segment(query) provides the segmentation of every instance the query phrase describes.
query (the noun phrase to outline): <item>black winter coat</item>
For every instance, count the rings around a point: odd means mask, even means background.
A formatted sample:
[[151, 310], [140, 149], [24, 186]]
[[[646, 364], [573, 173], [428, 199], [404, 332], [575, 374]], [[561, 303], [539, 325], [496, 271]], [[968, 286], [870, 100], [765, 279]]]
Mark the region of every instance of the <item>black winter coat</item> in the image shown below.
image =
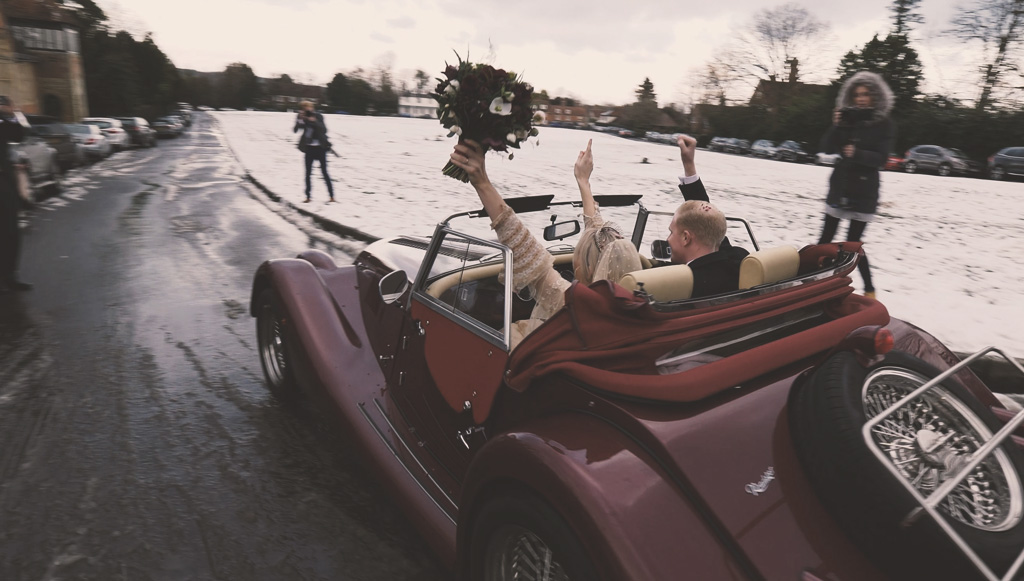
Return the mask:
[[887, 117], [862, 122], [832, 126], [823, 138], [820, 150], [830, 154], [841, 153], [844, 145], [853, 145], [856, 151], [851, 158], [841, 157], [837, 162], [831, 175], [829, 191], [826, 201], [828, 205], [865, 214], [876, 213], [879, 198], [880, 182], [880, 169], [885, 166], [895, 138], [895, 124]]
[[[326, 150], [331, 150], [331, 144], [326, 135], [327, 131], [321, 112], [314, 112], [315, 120], [298, 119], [294, 127], [293, 132], [302, 130], [302, 134], [298, 143], [298, 148], [302, 151], [306, 151], [309, 141], [318, 141], [321, 147]], [[306, 128], [312, 128], [312, 133], [311, 137], [307, 139]]]

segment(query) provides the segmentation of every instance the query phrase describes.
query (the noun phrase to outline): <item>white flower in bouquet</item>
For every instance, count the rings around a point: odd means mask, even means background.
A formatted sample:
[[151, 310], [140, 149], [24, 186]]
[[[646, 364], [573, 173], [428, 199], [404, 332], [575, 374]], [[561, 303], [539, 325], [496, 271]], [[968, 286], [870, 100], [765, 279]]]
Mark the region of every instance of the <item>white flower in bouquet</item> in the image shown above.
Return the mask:
[[506, 116], [512, 114], [512, 104], [504, 99], [504, 98], [500, 96], [493, 99], [489, 107], [489, 111], [494, 114], [502, 116]]

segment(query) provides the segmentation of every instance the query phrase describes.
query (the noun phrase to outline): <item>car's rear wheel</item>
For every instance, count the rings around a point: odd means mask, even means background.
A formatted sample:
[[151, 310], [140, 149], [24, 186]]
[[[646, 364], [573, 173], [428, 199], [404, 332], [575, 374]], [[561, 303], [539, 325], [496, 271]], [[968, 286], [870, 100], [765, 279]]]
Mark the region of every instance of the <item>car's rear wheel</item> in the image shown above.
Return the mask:
[[906, 173], [910, 173], [912, 174], [917, 172], [917, 166], [916, 162], [912, 161], [907, 161], [905, 164], [904, 169]]
[[1000, 166], [996, 165], [991, 168], [989, 174], [991, 179], [996, 180], [1001, 180], [1005, 179], [1006, 174], [1004, 169]]
[[[933, 567], [946, 578], [969, 579], [977, 574], [929, 515], [923, 515], [909, 527], [902, 522], [919, 505], [902, 484], [863, 442], [862, 425], [939, 373], [923, 361], [902, 353], [893, 353], [866, 369], [852, 353], [844, 352], [831, 357], [794, 395], [791, 417], [795, 442], [806, 470], [824, 504], [851, 535], [889, 568], [912, 576], [922, 574], [922, 567]], [[951, 477], [1001, 425], [993, 413], [957, 382], [948, 380], [909, 403], [872, 430], [873, 441], [900, 476], [926, 498]], [[1024, 547], [1024, 453], [1013, 443], [1000, 447], [969, 474], [938, 507], [941, 516], [1001, 576]]]
[[555, 581], [587, 581], [599, 578], [593, 564], [568, 524], [543, 500], [525, 493], [513, 493], [490, 500], [481, 510], [475, 520], [470, 538], [470, 579], [488, 581], [508, 581], [516, 579]]
[[951, 175], [952, 171], [951, 165], [947, 163], [941, 163], [938, 169], [938, 175], [945, 177]]
[[297, 392], [292, 365], [292, 358], [289, 352], [289, 338], [288, 319], [277, 294], [272, 288], [266, 288], [258, 295], [256, 313], [257, 341], [260, 361], [268, 387], [277, 398], [286, 401], [293, 401], [297, 396]]

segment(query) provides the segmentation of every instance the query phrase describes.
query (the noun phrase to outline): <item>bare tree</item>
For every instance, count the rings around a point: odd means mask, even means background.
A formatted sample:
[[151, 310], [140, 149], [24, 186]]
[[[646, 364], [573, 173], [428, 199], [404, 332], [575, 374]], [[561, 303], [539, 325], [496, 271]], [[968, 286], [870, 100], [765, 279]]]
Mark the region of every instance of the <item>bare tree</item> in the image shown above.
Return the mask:
[[980, 69], [981, 77], [981, 89], [976, 105], [977, 110], [985, 110], [994, 104], [993, 92], [1002, 85], [1008, 73], [1020, 72], [1019, 52], [1024, 40], [1024, 0], [976, 0], [970, 5], [961, 7], [952, 22], [952, 28], [947, 32], [966, 42], [977, 42], [982, 45], [984, 61]]
[[756, 85], [758, 80], [800, 81], [800, 71], [793, 63], [807, 65], [815, 61], [823, 43], [827, 41], [830, 30], [829, 25], [819, 20], [803, 7], [795, 3], [788, 3], [774, 8], [761, 10], [737, 34], [737, 40], [729, 51], [740, 76], [746, 77], [751, 85]]

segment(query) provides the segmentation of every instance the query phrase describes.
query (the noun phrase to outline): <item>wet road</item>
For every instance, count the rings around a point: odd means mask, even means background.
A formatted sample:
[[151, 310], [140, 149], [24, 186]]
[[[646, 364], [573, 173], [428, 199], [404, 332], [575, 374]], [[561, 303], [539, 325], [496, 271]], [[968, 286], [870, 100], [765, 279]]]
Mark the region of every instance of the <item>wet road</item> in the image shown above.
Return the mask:
[[248, 314], [251, 277], [260, 262], [314, 247], [347, 261], [357, 247], [324, 233], [299, 216], [289, 215], [246, 182], [209, 116], [199, 114], [189, 134], [151, 149], [121, 152], [97, 165], [68, 174], [63, 197], [50, 200], [32, 213], [24, 231], [21, 276], [37, 285], [32, 293], [0, 296], [0, 580], [29, 580], [444, 579], [431, 554], [368, 474], [352, 448], [309, 410], [281, 408], [266, 391], [255, 348], [254, 321]]

